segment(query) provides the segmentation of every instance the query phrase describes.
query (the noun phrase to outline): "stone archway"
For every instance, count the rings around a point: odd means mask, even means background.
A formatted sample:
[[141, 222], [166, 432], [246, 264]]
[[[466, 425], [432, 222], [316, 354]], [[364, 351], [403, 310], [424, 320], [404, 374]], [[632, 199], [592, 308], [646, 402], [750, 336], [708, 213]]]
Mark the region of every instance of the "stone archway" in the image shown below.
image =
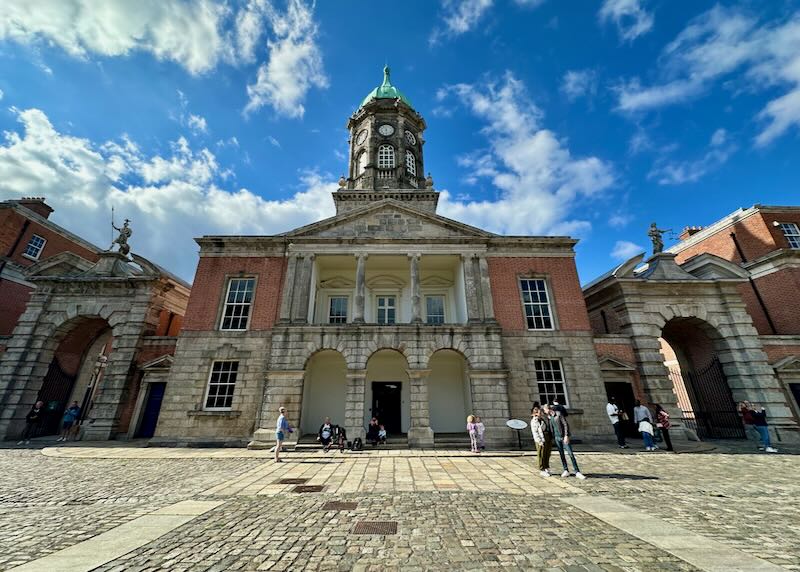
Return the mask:
[[[659, 338], [665, 366], [686, 428], [701, 438], [746, 438], [745, 434], [722, 363], [719, 356], [729, 354], [728, 342], [708, 323], [697, 318], [673, 318], [666, 323]], [[735, 362], [729, 362], [728, 369], [735, 373]]]
[[304, 375], [300, 427], [301, 435], [315, 434], [325, 417], [330, 417], [333, 424], [345, 425], [347, 386], [347, 365], [342, 354], [334, 350], [322, 350], [312, 355], [307, 361]]
[[380, 423], [385, 425], [388, 433], [401, 434], [408, 433], [411, 426], [411, 402], [412, 382], [409, 377], [409, 367], [405, 355], [396, 349], [379, 349], [370, 356], [366, 363], [364, 415], [364, 426], [368, 425], [372, 417], [377, 417]]
[[472, 400], [469, 381], [467, 361], [463, 354], [454, 350], [442, 349], [432, 354], [428, 363], [429, 373], [427, 377], [430, 422], [430, 426], [434, 433], [465, 433], [466, 416], [472, 412]]

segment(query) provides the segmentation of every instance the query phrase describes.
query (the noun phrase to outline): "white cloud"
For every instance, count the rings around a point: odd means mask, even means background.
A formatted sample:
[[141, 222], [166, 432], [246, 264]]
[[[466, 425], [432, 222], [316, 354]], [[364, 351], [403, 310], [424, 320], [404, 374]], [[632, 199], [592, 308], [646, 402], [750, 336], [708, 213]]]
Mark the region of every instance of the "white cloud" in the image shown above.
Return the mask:
[[609, 226], [616, 228], [623, 228], [629, 224], [633, 220], [633, 216], [628, 213], [619, 212], [614, 214], [609, 217], [608, 222]]
[[766, 124], [754, 139], [757, 146], [767, 145], [794, 127], [800, 126], [800, 10], [783, 19], [763, 24], [755, 17], [739, 9], [717, 5], [691, 21], [662, 52], [659, 71], [661, 81], [645, 87], [637, 77], [616, 87], [618, 98], [618, 109], [624, 112], [642, 112], [689, 101], [707, 94], [715, 83], [737, 72], [743, 75], [734, 77], [744, 89], [753, 92], [783, 90], [782, 94], [768, 102], [756, 117]]
[[194, 150], [183, 137], [173, 144], [166, 156], [145, 154], [136, 143], [127, 138], [99, 143], [65, 134], [56, 129], [42, 111], [37, 109], [20, 110], [12, 108], [22, 126], [22, 132], [6, 131], [4, 144], [0, 144], [0, 200], [32, 195], [44, 196], [55, 209], [53, 220], [102, 247], [109, 245], [109, 214], [112, 204], [120, 217], [131, 218], [134, 232], [131, 242], [133, 251], [152, 259], [187, 279], [192, 278], [197, 259], [186, 255], [197, 250], [192, 237], [203, 234], [268, 234], [284, 231], [331, 215], [335, 212], [330, 193], [338, 187], [332, 177], [312, 172], [302, 173], [299, 191], [286, 199], [266, 200], [247, 189], [223, 189], [219, 184], [226, 170], [220, 168], [214, 155], [207, 149]]
[[731, 142], [726, 129], [717, 129], [711, 136], [707, 150], [700, 159], [685, 161], [679, 161], [669, 160], [663, 157], [658, 159], [648, 176], [648, 178], [657, 180], [659, 185], [676, 185], [695, 182], [707, 174], [721, 167], [737, 149], [736, 145]]
[[4, 97], [4, 93], [2, 89], [0, 89], [0, 102]]
[[276, 147], [280, 148], [281, 146], [280, 142], [274, 137], [272, 136], [268, 136], [267, 139], [270, 144]]
[[646, 248], [629, 241], [617, 241], [614, 246], [610, 254], [613, 258], [624, 261], [628, 260], [636, 255], [646, 251]]
[[537, 7], [543, 4], [547, 0], [514, 0], [516, 4], [524, 7], [533, 8]]
[[193, 114], [189, 114], [187, 121], [187, 124], [192, 131], [196, 133], [207, 133], [208, 129], [207, 122], [205, 118], [201, 116]]
[[267, 105], [271, 106], [278, 114], [290, 117], [302, 117], [305, 111], [303, 104], [306, 94], [312, 87], [325, 88], [329, 85], [323, 69], [322, 54], [316, 42], [318, 30], [317, 25], [313, 19], [312, 9], [300, 0], [289, 0], [286, 13], [281, 13], [269, 8], [266, 14], [272, 29], [273, 39], [268, 40], [269, 60], [258, 68], [256, 82], [247, 86], [249, 100], [244, 112], [249, 113]]
[[434, 29], [429, 40], [431, 44], [435, 44], [445, 37], [455, 37], [474, 29], [493, 4], [493, 0], [442, 0], [442, 14], [443, 26]]
[[653, 15], [642, 7], [644, 0], [605, 0], [598, 14], [601, 24], [612, 20], [617, 28], [621, 40], [631, 42], [652, 29], [654, 21]]
[[0, 4], [0, 38], [27, 44], [42, 42], [57, 45], [72, 56], [85, 58], [92, 54], [104, 56], [125, 56], [135, 51], [148, 52], [158, 59], [177, 62], [192, 73], [203, 73], [213, 68], [219, 60], [230, 56], [228, 42], [222, 32], [222, 22], [229, 10], [224, 5], [208, 0], [139, 0], [132, 2], [125, 0], [105, 0], [101, 3], [90, 0], [61, 0], [32, 4], [30, 0], [3, 0]]
[[567, 97], [571, 101], [583, 96], [592, 96], [596, 94], [597, 86], [597, 75], [595, 70], [587, 69], [585, 70], [570, 70], [565, 73], [562, 82], [561, 90]]
[[458, 159], [467, 177], [489, 179], [498, 190], [498, 197], [494, 200], [467, 202], [459, 200], [446, 191], [442, 192], [438, 208], [441, 214], [501, 233], [520, 234], [555, 232], [585, 232], [589, 227], [588, 221], [568, 219], [576, 200], [596, 196], [612, 186], [615, 180], [611, 165], [596, 157], [577, 158], [572, 156], [564, 141], [558, 139], [553, 132], [541, 126], [542, 113], [527, 96], [525, 86], [508, 72], [501, 81], [487, 84], [460, 84], [447, 87], [446, 93], [462, 102], [473, 114], [487, 122], [482, 131], [488, 141], [488, 147]]

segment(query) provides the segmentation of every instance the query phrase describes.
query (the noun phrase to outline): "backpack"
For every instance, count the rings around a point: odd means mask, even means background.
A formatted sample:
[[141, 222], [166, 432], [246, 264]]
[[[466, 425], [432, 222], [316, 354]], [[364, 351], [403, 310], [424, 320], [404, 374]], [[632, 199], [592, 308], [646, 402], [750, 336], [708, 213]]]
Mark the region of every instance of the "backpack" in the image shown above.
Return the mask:
[[352, 450], [355, 451], [362, 451], [363, 449], [363, 443], [361, 438], [355, 438], [352, 445]]

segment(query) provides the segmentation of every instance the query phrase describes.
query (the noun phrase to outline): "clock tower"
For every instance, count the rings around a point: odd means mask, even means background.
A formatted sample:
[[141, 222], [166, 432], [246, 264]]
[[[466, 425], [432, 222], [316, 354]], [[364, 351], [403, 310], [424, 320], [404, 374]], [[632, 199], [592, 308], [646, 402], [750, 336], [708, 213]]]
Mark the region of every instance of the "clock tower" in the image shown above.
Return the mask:
[[340, 188], [334, 195], [337, 213], [346, 212], [370, 202], [387, 198], [413, 202], [415, 207], [434, 213], [438, 199], [438, 192], [433, 191], [433, 181], [424, 175], [423, 147], [426, 124], [422, 116], [414, 110], [409, 99], [391, 83], [389, 66], [384, 68], [384, 82], [368, 94], [361, 103], [358, 109], [348, 120], [347, 127], [350, 134], [349, 169], [347, 178], [340, 179]]

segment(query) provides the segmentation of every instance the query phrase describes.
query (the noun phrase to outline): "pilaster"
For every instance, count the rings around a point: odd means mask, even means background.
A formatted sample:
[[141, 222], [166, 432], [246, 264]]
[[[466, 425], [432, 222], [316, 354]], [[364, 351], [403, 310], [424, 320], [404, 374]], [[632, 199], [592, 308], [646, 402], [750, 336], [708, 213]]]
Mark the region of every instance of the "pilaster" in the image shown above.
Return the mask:
[[431, 370], [427, 369], [407, 369], [407, 373], [410, 381], [410, 426], [408, 432], [408, 443], [410, 447], [434, 447], [434, 433], [430, 426], [428, 386], [428, 380]]

